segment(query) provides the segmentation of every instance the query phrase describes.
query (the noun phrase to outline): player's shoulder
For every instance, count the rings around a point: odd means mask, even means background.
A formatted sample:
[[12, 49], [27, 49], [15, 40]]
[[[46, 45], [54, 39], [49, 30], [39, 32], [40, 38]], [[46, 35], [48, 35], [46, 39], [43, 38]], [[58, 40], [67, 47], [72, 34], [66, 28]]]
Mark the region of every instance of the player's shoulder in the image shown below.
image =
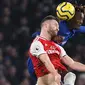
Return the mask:
[[59, 48], [61, 49], [59, 50], [63, 50], [65, 49], [61, 46], [57, 44], [55, 45]]
[[57, 44], [55, 45], [60, 48], [61, 48], [61, 46]]
[[31, 46], [31, 48], [42, 47], [43, 44], [42, 43], [40, 40], [40, 37], [38, 35], [33, 41], [31, 44], [30, 48]]
[[38, 38], [35, 38], [32, 43], [30, 47], [30, 48], [29, 52], [33, 55], [38, 57], [41, 53], [47, 53], [44, 51], [44, 47], [42, 43], [41, 44], [41, 40], [40, 42]]
[[36, 40], [32, 42], [31, 46], [38, 46], [42, 44], [39, 40]]
[[58, 46], [60, 49], [60, 56], [63, 57], [68, 54], [66, 52], [62, 46], [58, 45]]
[[37, 45], [40, 43], [41, 43], [40, 40], [41, 39], [37, 36], [33, 41], [31, 44], [31, 46], [34, 45], [36, 46]]
[[67, 24], [67, 21], [66, 20], [62, 20], [58, 23], [61, 24]]
[[[64, 31], [65, 33], [67, 29], [68, 31], [67, 21], [64, 20], [59, 22], [59, 27], [60, 31], [59, 32], [61, 31], [63, 33]], [[62, 28], [63, 28], [63, 29], [62, 30]]]

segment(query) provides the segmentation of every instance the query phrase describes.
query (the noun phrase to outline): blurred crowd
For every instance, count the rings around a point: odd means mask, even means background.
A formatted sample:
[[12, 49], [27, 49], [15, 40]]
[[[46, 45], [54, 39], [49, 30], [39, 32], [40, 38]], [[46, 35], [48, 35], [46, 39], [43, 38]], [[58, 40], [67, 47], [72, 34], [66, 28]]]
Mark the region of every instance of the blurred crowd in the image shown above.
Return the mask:
[[[45, 16], [49, 14], [56, 15], [55, 12], [56, 5], [65, 0], [0, 0], [0, 85], [34, 85], [33, 81], [31, 78], [27, 69], [27, 60], [29, 56], [28, 55], [28, 49], [32, 39], [31, 38], [32, 33], [39, 30], [40, 27], [39, 26], [41, 19]], [[68, 54], [74, 58], [74, 59], [83, 63], [85, 63], [85, 34], [79, 34], [79, 35], [75, 37], [71, 40], [67, 41], [69, 42], [64, 46]], [[85, 73], [75, 72], [77, 76], [76, 85], [85, 85]], [[82, 0], [81, 4], [82, 2], [84, 5], [84, 0]], [[85, 21], [84, 24], [82, 25], [85, 25]], [[70, 70], [72, 69], [67, 68]], [[74, 41], [75, 39], [75, 43]]]

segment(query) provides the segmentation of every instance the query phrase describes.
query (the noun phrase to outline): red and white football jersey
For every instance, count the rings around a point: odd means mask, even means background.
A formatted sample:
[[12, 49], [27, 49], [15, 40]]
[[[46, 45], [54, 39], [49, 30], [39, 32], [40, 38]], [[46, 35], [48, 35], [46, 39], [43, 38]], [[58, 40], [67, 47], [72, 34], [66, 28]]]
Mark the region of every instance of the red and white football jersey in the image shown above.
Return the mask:
[[49, 72], [43, 63], [40, 61], [39, 56], [40, 55], [44, 53], [47, 53], [51, 61], [55, 68], [56, 69], [60, 70], [65, 71], [67, 70], [65, 66], [61, 63], [61, 57], [65, 56], [66, 55], [67, 55], [63, 48], [52, 41], [47, 40], [39, 36], [37, 36], [33, 41], [31, 45], [29, 50], [29, 54], [32, 60], [34, 66], [35, 72], [38, 78], [39, 77], [40, 77], [44, 75], [49, 73]]

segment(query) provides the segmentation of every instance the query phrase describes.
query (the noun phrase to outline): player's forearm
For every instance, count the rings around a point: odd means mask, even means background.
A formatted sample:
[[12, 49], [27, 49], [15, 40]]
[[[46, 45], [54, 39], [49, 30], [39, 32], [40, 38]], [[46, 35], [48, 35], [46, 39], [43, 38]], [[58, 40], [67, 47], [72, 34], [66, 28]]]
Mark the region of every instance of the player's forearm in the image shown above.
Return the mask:
[[47, 60], [49, 61], [47, 62], [48, 61], [44, 62], [44, 64], [48, 70], [54, 77], [54, 78], [58, 85], [60, 85], [61, 78], [60, 74], [58, 74], [56, 70], [51, 62], [52, 61]]
[[39, 58], [43, 63], [49, 72], [53, 74], [54, 75], [56, 75], [56, 70], [50, 60], [47, 54], [41, 54], [39, 57]]
[[70, 67], [75, 70], [80, 71], [84, 71], [85, 73], [85, 65], [81, 63], [77, 62], [74, 62]]
[[54, 75], [56, 75], [56, 71], [53, 65], [50, 61], [46, 61], [48, 62], [44, 62], [44, 64], [48, 70], [48, 71]]

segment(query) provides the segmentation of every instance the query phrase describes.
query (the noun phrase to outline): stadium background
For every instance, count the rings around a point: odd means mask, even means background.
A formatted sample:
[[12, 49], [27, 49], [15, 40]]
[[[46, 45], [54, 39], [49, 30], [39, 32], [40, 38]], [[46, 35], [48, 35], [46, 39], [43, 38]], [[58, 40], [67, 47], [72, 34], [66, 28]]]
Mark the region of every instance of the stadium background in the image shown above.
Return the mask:
[[[65, 1], [63, 0], [27, 0], [0, 0], [0, 85], [34, 85], [32, 80], [27, 70], [27, 65], [26, 61], [29, 56], [27, 54], [28, 49], [31, 41], [32, 40], [31, 37], [32, 33], [38, 30], [39, 30], [40, 26], [39, 28], [40, 21], [43, 17], [49, 14], [55, 15], [55, 7], [56, 7], [58, 3]], [[76, 36], [68, 41], [68, 43], [64, 46], [68, 54], [74, 58], [74, 59], [83, 63], [85, 63], [85, 34], [80, 34]], [[85, 85], [85, 73], [82, 73], [74, 71], [75, 72], [77, 76], [76, 85]], [[84, 0], [82, 0], [78, 3], [85, 4]], [[84, 26], [85, 24], [85, 20], [83, 24]], [[67, 1], [71, 1], [73, 0], [69, 0]], [[71, 70], [70, 68], [69, 70]]]

